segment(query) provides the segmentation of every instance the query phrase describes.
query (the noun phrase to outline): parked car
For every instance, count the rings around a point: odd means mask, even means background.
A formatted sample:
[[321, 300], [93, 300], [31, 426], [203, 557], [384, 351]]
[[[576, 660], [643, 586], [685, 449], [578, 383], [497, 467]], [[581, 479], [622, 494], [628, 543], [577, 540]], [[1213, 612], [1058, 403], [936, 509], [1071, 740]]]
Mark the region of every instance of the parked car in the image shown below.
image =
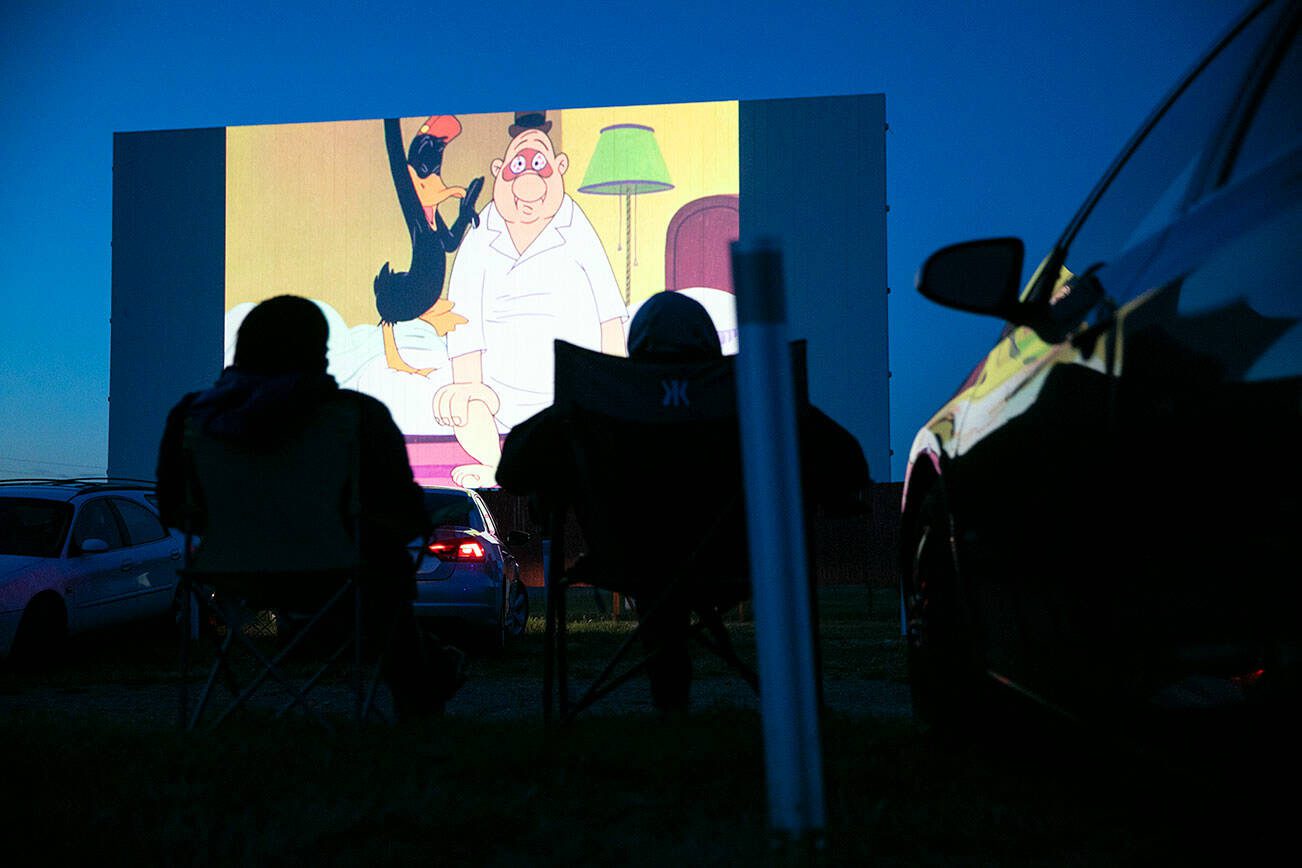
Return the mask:
[[57, 652], [65, 637], [94, 629], [166, 618], [172, 612], [184, 544], [183, 536], [163, 527], [153, 501], [153, 483], [106, 479], [20, 480], [0, 482], [0, 655], [40, 662]]
[[1076, 715], [1105, 715], [1136, 710], [1286, 708], [1299, 700], [1302, 612], [1296, 541], [1302, 526], [1302, 295], [1298, 270], [1302, 236], [1302, 84], [1298, 1], [1257, 2], [1176, 87], [1130, 141], [1021, 290], [1023, 247], [1018, 239], [998, 238], [948, 246], [928, 258], [918, 274], [918, 291], [942, 305], [1001, 318], [1008, 324], [956, 393], [917, 434], [910, 452], [902, 505], [903, 599], [915, 710], [938, 725], [966, 720], [1006, 687]]
[[427, 545], [422, 541], [414, 542], [412, 550], [418, 554], [422, 545], [425, 549], [417, 570], [417, 595], [414, 607], [419, 618], [456, 620], [477, 629], [493, 649], [503, 648], [509, 638], [524, 634], [529, 612], [528, 590], [520, 579], [520, 565], [507, 547], [527, 545], [530, 535], [517, 530], [507, 533], [505, 543], [499, 538], [495, 519], [477, 492], [453, 487], [425, 487], [425, 503], [435, 529]]

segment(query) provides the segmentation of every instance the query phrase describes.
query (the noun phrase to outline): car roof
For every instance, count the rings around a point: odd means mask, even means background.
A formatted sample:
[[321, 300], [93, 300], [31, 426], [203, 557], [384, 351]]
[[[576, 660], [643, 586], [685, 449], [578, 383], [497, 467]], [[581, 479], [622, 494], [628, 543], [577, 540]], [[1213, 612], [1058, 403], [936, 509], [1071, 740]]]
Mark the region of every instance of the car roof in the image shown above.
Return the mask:
[[460, 495], [466, 497], [471, 497], [471, 493], [469, 490], [456, 486], [430, 485], [421, 485], [422, 491], [435, 493]]
[[153, 481], [141, 479], [106, 477], [77, 477], [73, 478], [28, 478], [0, 480], [0, 497], [25, 497], [69, 501], [80, 495], [103, 492], [153, 492], [156, 486]]

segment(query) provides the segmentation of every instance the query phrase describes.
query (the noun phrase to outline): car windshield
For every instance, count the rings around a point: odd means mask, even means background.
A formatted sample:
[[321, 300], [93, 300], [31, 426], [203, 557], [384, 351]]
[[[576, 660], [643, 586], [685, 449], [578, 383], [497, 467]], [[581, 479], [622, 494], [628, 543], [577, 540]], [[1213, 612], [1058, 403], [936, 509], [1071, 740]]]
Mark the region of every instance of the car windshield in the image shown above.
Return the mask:
[[467, 494], [453, 491], [425, 490], [424, 495], [425, 507], [433, 523], [437, 526], [447, 526], [452, 525], [483, 530], [483, 525], [473, 501]]
[[0, 498], [0, 554], [41, 557], [58, 557], [72, 513], [71, 505], [63, 502], [40, 499], [16, 498]]

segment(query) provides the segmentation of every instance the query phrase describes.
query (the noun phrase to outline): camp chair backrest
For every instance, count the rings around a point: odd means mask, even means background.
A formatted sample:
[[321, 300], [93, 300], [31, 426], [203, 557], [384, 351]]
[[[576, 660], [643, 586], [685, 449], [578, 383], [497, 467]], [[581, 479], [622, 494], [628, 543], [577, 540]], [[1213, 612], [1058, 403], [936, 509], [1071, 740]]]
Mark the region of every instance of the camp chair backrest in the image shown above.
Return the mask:
[[686, 568], [712, 580], [734, 584], [745, 580], [747, 563], [733, 359], [681, 364], [643, 362], [599, 354], [556, 341], [555, 409], [566, 425], [570, 459], [561, 477], [564, 501], [572, 507], [590, 554], [618, 568], [608, 584], [635, 590], [640, 583], [664, 581], [666, 572]]
[[360, 421], [356, 406], [350, 401], [336, 399], [319, 404], [303, 422], [302, 429], [274, 444], [253, 446], [204, 434], [192, 420], [187, 423], [184, 440], [189, 466], [187, 498], [206, 517], [201, 542], [190, 567], [204, 573], [260, 573], [344, 570], [358, 566], [356, 531]]

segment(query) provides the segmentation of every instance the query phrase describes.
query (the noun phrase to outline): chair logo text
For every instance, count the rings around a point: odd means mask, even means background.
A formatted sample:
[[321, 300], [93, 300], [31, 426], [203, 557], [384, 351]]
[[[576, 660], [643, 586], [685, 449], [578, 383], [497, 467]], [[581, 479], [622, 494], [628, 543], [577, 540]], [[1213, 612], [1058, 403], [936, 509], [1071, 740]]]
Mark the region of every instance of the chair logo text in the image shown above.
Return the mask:
[[667, 407], [690, 406], [687, 391], [688, 380], [671, 379], [662, 381], [661, 385], [664, 390], [662, 406]]

